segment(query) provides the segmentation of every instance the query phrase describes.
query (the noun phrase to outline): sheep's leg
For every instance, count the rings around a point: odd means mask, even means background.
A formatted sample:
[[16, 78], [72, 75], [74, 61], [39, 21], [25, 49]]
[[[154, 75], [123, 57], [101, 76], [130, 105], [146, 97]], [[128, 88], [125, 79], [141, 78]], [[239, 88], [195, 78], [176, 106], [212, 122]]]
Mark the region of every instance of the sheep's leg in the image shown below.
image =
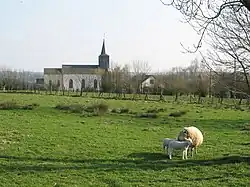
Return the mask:
[[187, 151], [188, 153], [187, 154], [191, 155], [192, 153], [192, 151], [190, 147], [189, 147]]
[[191, 148], [191, 156], [193, 157], [194, 148]]
[[187, 160], [187, 151], [188, 149], [185, 150], [185, 156]]
[[165, 145], [164, 150], [167, 156], [168, 154], [168, 146], [167, 148]]
[[172, 149], [170, 148], [168, 148], [168, 153], [169, 159], [172, 159]]
[[185, 156], [186, 152], [185, 154], [186, 150], [183, 150], [182, 155], [182, 160], [186, 159], [185, 158]]
[[197, 154], [197, 146], [195, 149], [195, 154]]

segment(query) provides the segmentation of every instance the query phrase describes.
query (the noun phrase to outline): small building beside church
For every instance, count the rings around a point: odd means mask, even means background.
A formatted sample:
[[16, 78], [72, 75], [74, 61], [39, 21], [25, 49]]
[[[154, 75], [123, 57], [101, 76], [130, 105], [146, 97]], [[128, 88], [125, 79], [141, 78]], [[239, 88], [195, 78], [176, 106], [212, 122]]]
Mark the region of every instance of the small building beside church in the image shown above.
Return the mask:
[[77, 90], [81, 90], [81, 88], [86, 89], [96, 90], [96, 91], [100, 90], [102, 77], [103, 72], [108, 71], [109, 71], [109, 55], [106, 54], [105, 45], [105, 40], [103, 40], [103, 43], [101, 53], [98, 58], [98, 64], [96, 65], [71, 65], [63, 64], [61, 68], [44, 68], [44, 83], [45, 87], [50, 88], [52, 88], [62, 90], [70, 90], [72, 91]]

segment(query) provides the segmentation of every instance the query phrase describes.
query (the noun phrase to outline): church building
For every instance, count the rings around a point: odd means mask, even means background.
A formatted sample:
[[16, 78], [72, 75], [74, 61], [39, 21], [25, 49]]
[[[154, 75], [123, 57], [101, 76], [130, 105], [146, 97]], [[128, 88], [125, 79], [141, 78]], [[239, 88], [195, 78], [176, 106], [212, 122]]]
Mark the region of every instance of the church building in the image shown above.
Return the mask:
[[103, 40], [102, 48], [101, 53], [98, 58], [99, 63], [96, 65], [71, 65], [63, 64], [61, 68], [44, 68], [44, 85], [48, 88], [55, 88], [61, 90], [64, 88], [64, 90], [81, 90], [81, 88], [86, 89], [97, 90], [97, 92], [100, 88], [101, 84], [102, 75], [104, 72], [109, 70], [109, 55], [106, 54], [105, 45], [105, 40]]

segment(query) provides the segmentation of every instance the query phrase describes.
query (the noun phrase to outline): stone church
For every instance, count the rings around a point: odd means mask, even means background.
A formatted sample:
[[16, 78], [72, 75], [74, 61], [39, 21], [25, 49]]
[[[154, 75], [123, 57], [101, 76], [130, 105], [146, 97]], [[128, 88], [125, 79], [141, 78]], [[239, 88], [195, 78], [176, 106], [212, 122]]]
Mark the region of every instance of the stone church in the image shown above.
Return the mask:
[[106, 71], [110, 70], [109, 69], [109, 55], [106, 54], [105, 47], [105, 40], [103, 40], [102, 49], [98, 59], [99, 63], [96, 65], [71, 65], [63, 64], [61, 68], [44, 68], [44, 85], [48, 88], [55, 88], [61, 90], [64, 88], [64, 90], [81, 90], [81, 88], [86, 89], [99, 90], [101, 85], [102, 74]]

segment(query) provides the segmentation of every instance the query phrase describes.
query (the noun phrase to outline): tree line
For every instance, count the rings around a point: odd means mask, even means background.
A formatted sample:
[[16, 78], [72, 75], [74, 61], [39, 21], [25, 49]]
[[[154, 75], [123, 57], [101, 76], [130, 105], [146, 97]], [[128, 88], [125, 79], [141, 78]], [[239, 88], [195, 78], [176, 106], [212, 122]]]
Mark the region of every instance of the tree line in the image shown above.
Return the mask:
[[[148, 75], [152, 75], [150, 67], [148, 63], [143, 61], [135, 61], [130, 65], [122, 65], [116, 64], [108, 71], [103, 72], [100, 74], [101, 78], [100, 87], [98, 91], [86, 85], [80, 90], [75, 90], [75, 95], [83, 96], [87, 95], [91, 92], [98, 92], [98, 96], [100, 97], [104, 95], [104, 93], [115, 95], [116, 98], [126, 98], [128, 94], [132, 95], [132, 99], [137, 99], [143, 97], [146, 101], [150, 95], [156, 95], [160, 100], [164, 100], [164, 96], [169, 95], [174, 96], [174, 100], [178, 101], [179, 97], [183, 95], [189, 96], [190, 100], [197, 98], [197, 102], [201, 103], [203, 97], [219, 97], [222, 104], [223, 98], [232, 98], [239, 99], [240, 103], [244, 99], [248, 99], [248, 88], [246, 78], [243, 71], [229, 71], [217, 68], [216, 71], [210, 67], [207, 66], [207, 63], [202, 60], [195, 59], [186, 67], [175, 67], [168, 71], [164, 72], [154, 73], [153, 75], [155, 79], [152, 86], [148, 86], [142, 87], [142, 82]], [[27, 90], [35, 92], [44, 91], [49, 94], [58, 94], [60, 91], [63, 95], [67, 94], [67, 91], [59, 89], [59, 85], [46, 85], [36, 84], [35, 80], [38, 77], [42, 77], [42, 73], [21, 71], [16, 71], [8, 69], [0, 69], [0, 88], [5, 91], [12, 90]], [[78, 81], [82, 81], [80, 77]]]

